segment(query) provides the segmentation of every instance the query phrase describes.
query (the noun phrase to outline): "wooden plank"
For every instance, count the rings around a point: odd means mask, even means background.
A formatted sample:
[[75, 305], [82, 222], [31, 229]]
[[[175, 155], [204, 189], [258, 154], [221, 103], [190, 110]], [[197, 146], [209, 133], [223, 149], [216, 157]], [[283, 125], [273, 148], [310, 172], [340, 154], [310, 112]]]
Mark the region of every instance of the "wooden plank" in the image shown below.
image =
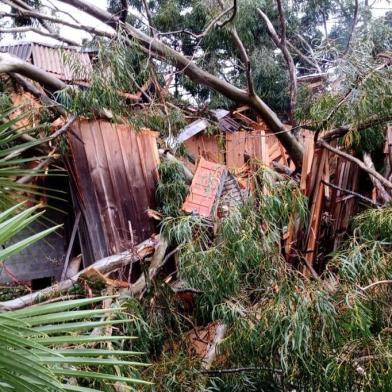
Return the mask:
[[[221, 164], [225, 164], [224, 155], [224, 148], [223, 151], [219, 141], [220, 135], [210, 135], [200, 134], [184, 142], [185, 147], [188, 153], [197, 161], [201, 157], [209, 161]], [[191, 170], [195, 170], [195, 165], [189, 165]]]
[[143, 223], [141, 212], [139, 209], [144, 207], [138, 204], [142, 202], [144, 206], [145, 204], [141, 193], [145, 184], [141, 170], [142, 161], [136, 141], [137, 135], [127, 127], [119, 129], [119, 135], [121, 147], [121, 152], [124, 164], [124, 176], [126, 179], [128, 186], [128, 202], [131, 208], [131, 212], [127, 217], [127, 230], [131, 236], [131, 242], [137, 243], [144, 234]]
[[226, 170], [224, 166], [209, 162], [202, 158], [201, 157], [188, 194], [182, 208], [185, 212], [197, 214], [206, 217], [210, 217], [214, 215], [217, 205], [217, 201], [223, 188], [223, 179], [225, 176]]
[[260, 130], [261, 151], [261, 162], [265, 165], [269, 167], [270, 166], [269, 153], [269, 147], [267, 143], [267, 138], [265, 137], [265, 133], [266, 134], [264, 130]]
[[244, 165], [245, 161], [245, 151], [246, 131], [240, 131], [232, 133], [226, 133], [226, 164], [229, 169], [236, 169], [240, 168]]
[[109, 255], [106, 238], [103, 232], [98, 204], [87, 158], [84, 146], [83, 136], [80, 130], [79, 124], [75, 124], [72, 128], [72, 132], [67, 132], [71, 153], [71, 157], [67, 164], [70, 175], [70, 181], [73, 195], [75, 195], [74, 199], [77, 203], [79, 208], [82, 213], [82, 220], [78, 231], [84, 257], [83, 260], [84, 267], [86, 267], [96, 260], [103, 258]]
[[85, 225], [91, 244], [98, 246], [105, 243], [104, 248], [109, 255], [117, 253], [150, 236], [156, 230], [153, 222], [147, 217], [146, 210], [155, 207], [155, 192], [158, 176], [158, 168], [159, 157], [156, 142], [156, 133], [147, 131], [138, 133], [134, 131], [127, 125], [113, 124], [104, 121], [82, 120], [74, 128], [84, 142], [76, 145], [76, 138], [72, 137], [72, 147], [73, 167], [72, 178], [78, 192], [77, 199], [81, 199], [80, 207], [85, 217]]
[[129, 248], [133, 245], [131, 239], [128, 222], [129, 217], [135, 218], [129, 200], [130, 190], [125, 171], [124, 157], [122, 153], [122, 149], [119, 135], [122, 131], [121, 126], [116, 127], [109, 123], [105, 122], [100, 122], [100, 126], [105, 154], [108, 162], [108, 172], [109, 176], [108, 181], [110, 181], [113, 187], [113, 197], [119, 219], [119, 224], [116, 228], [117, 239], [112, 251], [117, 253]]
[[302, 169], [301, 174], [300, 187], [301, 191], [305, 193], [306, 195], [307, 180], [309, 176], [311, 170], [313, 158], [314, 156], [314, 143], [313, 139], [309, 138], [305, 138], [304, 149], [304, 155]]
[[233, 117], [236, 119], [238, 119], [244, 122], [247, 126], [255, 128], [258, 127], [258, 123], [241, 113], [241, 112], [236, 111], [233, 113]]
[[99, 121], [92, 122], [83, 121], [81, 124], [81, 130], [85, 144], [85, 149], [90, 169], [90, 174], [92, 178], [94, 186], [93, 191], [95, 192], [101, 217], [101, 221], [110, 254], [117, 253], [117, 245], [120, 241], [118, 230], [121, 226], [119, 214], [120, 214], [115, 195], [113, 180], [110, 175], [109, 164], [106, 154], [102, 132]]
[[317, 254], [319, 230], [321, 221], [322, 209], [325, 193], [325, 186], [321, 181], [325, 176], [325, 166], [329, 152], [324, 149], [318, 149], [316, 153], [316, 159], [313, 160], [311, 176], [314, 178], [313, 189], [311, 189], [309, 199], [311, 204], [309, 226], [305, 238], [305, 258], [309, 265], [313, 265], [315, 258]]

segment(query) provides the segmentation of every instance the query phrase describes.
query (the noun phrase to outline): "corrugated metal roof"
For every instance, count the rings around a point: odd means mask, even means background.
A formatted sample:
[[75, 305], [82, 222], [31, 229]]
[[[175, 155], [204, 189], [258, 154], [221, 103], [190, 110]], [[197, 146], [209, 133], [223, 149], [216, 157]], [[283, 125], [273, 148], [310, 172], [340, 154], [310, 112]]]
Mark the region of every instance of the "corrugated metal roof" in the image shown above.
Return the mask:
[[216, 206], [216, 202], [219, 198], [223, 188], [224, 180], [227, 172], [225, 166], [214, 163], [201, 158], [197, 168], [188, 194], [182, 208], [185, 212], [197, 214], [204, 217], [210, 217], [214, 212]]
[[1, 46], [0, 49], [1, 52], [7, 52], [33, 64], [43, 70], [52, 74], [58, 78], [65, 81], [85, 81], [89, 80], [92, 72], [92, 65], [88, 54], [74, 49], [62, 47], [55, 47], [45, 44], [28, 42], [30, 43], [19, 43]]
[[229, 115], [227, 115], [219, 119], [219, 126], [222, 131], [227, 132], [236, 132], [240, 130], [241, 128], [241, 124], [239, 123]]
[[20, 58], [25, 61], [29, 61], [31, 59], [32, 47], [32, 43], [26, 43], [22, 42], [22, 43], [0, 46], [0, 52], [12, 54], [13, 55]]
[[86, 81], [91, 77], [92, 67], [88, 54], [64, 48], [55, 48], [47, 47], [42, 45], [34, 44], [32, 50], [33, 64], [42, 69], [53, 74], [59, 78], [66, 81], [79, 80]]

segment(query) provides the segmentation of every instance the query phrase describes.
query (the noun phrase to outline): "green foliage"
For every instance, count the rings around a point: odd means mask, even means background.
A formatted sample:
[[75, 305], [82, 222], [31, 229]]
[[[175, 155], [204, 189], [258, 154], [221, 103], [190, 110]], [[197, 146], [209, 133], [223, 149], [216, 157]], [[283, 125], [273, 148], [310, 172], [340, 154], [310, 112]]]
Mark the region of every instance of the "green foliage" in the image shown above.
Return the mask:
[[[301, 219], [306, 212], [306, 202], [290, 180], [286, 180], [267, 169], [260, 169], [255, 176], [254, 181], [257, 191], [256, 196], [237, 211], [233, 211], [228, 218], [223, 219], [215, 230], [216, 240], [212, 240], [213, 225], [196, 216], [190, 216], [168, 219], [163, 222], [163, 232], [168, 233], [168, 237], [181, 245], [181, 252], [179, 260], [179, 270], [181, 275], [191, 286], [203, 293], [200, 297], [198, 308], [204, 318], [209, 318], [212, 312], [219, 318], [225, 307], [225, 301], [234, 298], [245, 298], [247, 294], [263, 284], [265, 276], [265, 271], [275, 265], [282, 265], [281, 255], [277, 251], [277, 242], [289, 223], [290, 219]], [[265, 195], [261, 189], [269, 189]]]
[[[44, 212], [42, 211], [37, 213], [38, 206], [34, 206], [19, 212], [23, 203], [20, 203], [0, 213], [0, 244], [4, 245], [11, 238], [41, 216]], [[0, 250], [0, 260], [3, 260], [8, 257], [21, 251], [21, 250], [43, 238], [60, 227], [61, 226], [56, 226], [30, 236], [22, 240]], [[1, 261], [0, 265], [2, 265]]]
[[[326, 391], [341, 390], [388, 391], [392, 381], [390, 343], [391, 313], [389, 303], [391, 285], [387, 283], [366, 289], [372, 282], [392, 280], [390, 208], [368, 210], [354, 219], [354, 234], [328, 261], [326, 272], [319, 279], [309, 280], [285, 262], [279, 252], [281, 237], [290, 221], [306, 221], [306, 201], [293, 183], [267, 170], [260, 170], [255, 177], [255, 198], [215, 226], [194, 216], [165, 218], [163, 230], [180, 244], [179, 267], [180, 277], [198, 292], [193, 318], [199, 323], [217, 321], [225, 323], [229, 331], [220, 349], [224, 358], [217, 363], [217, 374], [212, 374], [204, 389], [213, 391], [284, 390], [292, 388], [307, 391], [321, 390]], [[199, 383], [206, 382], [204, 374], [200, 373], [198, 378], [188, 373], [188, 382]], [[220, 367], [240, 369], [234, 373], [218, 373]], [[170, 362], [166, 370], [170, 372], [176, 367]], [[172, 353], [172, 360], [176, 362], [177, 355]]]
[[359, 230], [361, 237], [371, 241], [371, 240], [378, 241], [392, 241], [392, 207], [387, 205], [383, 208], [377, 209], [369, 209], [353, 218], [353, 223], [354, 227]]
[[[99, 297], [92, 299], [72, 300], [32, 306], [19, 310], [0, 314], [0, 342], [1, 352], [0, 381], [2, 391], [98, 391], [103, 389], [94, 387], [95, 381], [104, 380], [105, 391], [114, 390], [112, 386], [116, 381], [125, 384], [150, 384], [137, 378], [119, 375], [115, 375], [115, 368], [126, 368], [128, 372], [134, 372], [138, 367], [147, 365], [140, 362], [126, 360], [127, 356], [136, 354], [116, 349], [105, 350], [103, 345], [117, 344], [133, 337], [125, 336], [114, 336], [103, 334], [90, 334], [95, 327], [99, 329], [119, 323], [109, 319], [100, 320], [99, 317], [114, 314], [120, 310], [119, 308], [105, 309], [82, 309], [88, 305], [97, 304], [108, 297]], [[101, 346], [97, 350], [91, 344]], [[128, 322], [121, 319], [121, 323]]]
[[184, 169], [180, 164], [174, 161], [170, 161], [166, 160], [161, 163], [159, 167], [159, 174], [160, 178], [156, 193], [157, 202], [161, 211], [162, 211], [164, 215], [173, 216], [178, 216], [188, 190], [187, 184], [186, 186]]

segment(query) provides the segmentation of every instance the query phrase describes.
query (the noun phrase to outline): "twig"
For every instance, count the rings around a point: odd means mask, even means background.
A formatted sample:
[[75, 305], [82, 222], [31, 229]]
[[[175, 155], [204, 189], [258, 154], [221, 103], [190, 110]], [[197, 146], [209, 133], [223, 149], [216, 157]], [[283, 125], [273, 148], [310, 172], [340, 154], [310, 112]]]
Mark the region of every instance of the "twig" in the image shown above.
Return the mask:
[[359, 287], [360, 290], [365, 291], [378, 285], [387, 284], [392, 284], [392, 280], [381, 280], [372, 283], [364, 287]]
[[271, 371], [275, 373], [282, 373], [284, 372], [280, 369], [276, 369], [265, 367], [241, 367], [237, 368], [219, 369], [207, 370], [203, 370], [202, 373], [207, 374], [218, 374], [216, 375], [222, 374], [226, 374], [244, 372], [248, 372], [261, 371], [265, 370], [267, 371]]
[[63, 281], [65, 278], [69, 263], [70, 257], [72, 250], [77, 231], [79, 226], [79, 222], [81, 217], [81, 211], [78, 211], [75, 220], [74, 224], [69, 243], [64, 263], [64, 265], [60, 280]]
[[380, 204], [375, 202], [369, 198], [366, 197], [358, 193], [347, 189], [341, 188], [333, 184], [323, 180], [320, 181], [327, 186], [339, 191], [352, 195], [377, 208], [380, 208], [381, 206]]

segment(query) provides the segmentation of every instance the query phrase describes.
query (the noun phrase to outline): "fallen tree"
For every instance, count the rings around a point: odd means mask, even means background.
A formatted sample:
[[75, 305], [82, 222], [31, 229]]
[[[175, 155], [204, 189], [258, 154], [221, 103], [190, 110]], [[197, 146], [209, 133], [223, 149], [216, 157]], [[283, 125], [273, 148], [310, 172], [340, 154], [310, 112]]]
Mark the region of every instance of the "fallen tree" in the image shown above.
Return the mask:
[[115, 255], [110, 256], [97, 261], [88, 267], [82, 270], [72, 277], [46, 288], [9, 301], [0, 302], [0, 311], [6, 311], [19, 309], [28, 306], [40, 301], [58, 296], [73, 287], [78, 280], [80, 276], [85, 275], [90, 270], [95, 270], [102, 274], [106, 274], [132, 263], [137, 262], [149, 255], [153, 254], [159, 243], [159, 236], [149, 239], [136, 246], [134, 249]]

